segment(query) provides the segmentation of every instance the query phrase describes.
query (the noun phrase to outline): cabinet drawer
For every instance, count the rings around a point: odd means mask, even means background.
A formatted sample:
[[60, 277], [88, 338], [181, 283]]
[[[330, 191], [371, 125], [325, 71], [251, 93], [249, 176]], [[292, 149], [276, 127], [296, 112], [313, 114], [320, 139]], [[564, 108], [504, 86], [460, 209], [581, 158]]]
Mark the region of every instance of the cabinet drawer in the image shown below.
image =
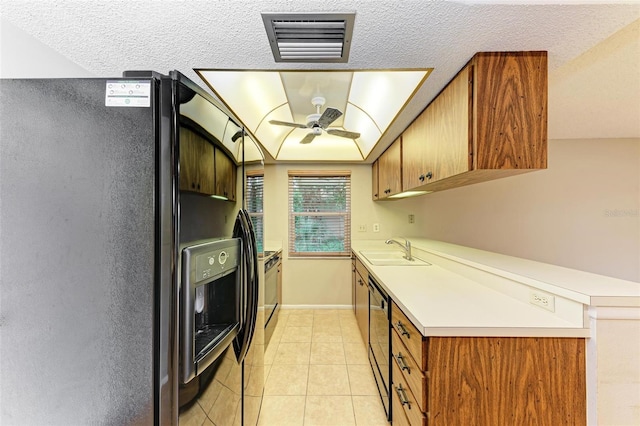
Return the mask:
[[414, 359], [420, 370], [426, 371], [427, 367], [427, 362], [426, 339], [417, 329], [394, 302], [392, 305], [392, 327], [397, 332], [400, 339]]
[[402, 405], [396, 392], [392, 391], [391, 399], [392, 411], [392, 419], [391, 424], [394, 426], [411, 426], [411, 425], [405, 414], [403, 410]]
[[399, 413], [403, 413], [408, 420], [410, 425], [415, 426], [420, 425], [427, 426], [427, 417], [417, 403], [413, 394], [403, 379], [403, 375], [395, 362], [394, 361], [392, 370], [393, 376], [393, 383], [391, 391], [394, 399], [394, 405], [392, 409], [392, 415], [394, 420], [395, 420]]
[[395, 363], [402, 375], [404, 380], [411, 390], [419, 406], [422, 411], [427, 411], [427, 383], [426, 374], [418, 366], [411, 355], [410, 356], [395, 329], [392, 332], [392, 353], [393, 363]]
[[368, 285], [368, 272], [366, 268], [362, 262], [357, 258], [355, 258], [356, 269], [357, 271], [363, 279], [365, 285]]

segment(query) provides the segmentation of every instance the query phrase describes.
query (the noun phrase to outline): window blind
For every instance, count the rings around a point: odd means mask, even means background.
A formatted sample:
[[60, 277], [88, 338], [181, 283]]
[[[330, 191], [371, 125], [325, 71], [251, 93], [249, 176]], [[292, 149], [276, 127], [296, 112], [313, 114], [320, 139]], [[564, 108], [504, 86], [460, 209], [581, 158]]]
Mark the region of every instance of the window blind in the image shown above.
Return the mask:
[[351, 250], [350, 243], [351, 227], [350, 172], [304, 172], [289, 171], [289, 254], [293, 256], [349, 256]]
[[246, 184], [246, 207], [253, 225], [256, 237], [257, 248], [258, 252], [262, 252], [264, 248], [263, 246], [264, 226], [263, 200], [264, 176], [262, 173], [247, 173]]

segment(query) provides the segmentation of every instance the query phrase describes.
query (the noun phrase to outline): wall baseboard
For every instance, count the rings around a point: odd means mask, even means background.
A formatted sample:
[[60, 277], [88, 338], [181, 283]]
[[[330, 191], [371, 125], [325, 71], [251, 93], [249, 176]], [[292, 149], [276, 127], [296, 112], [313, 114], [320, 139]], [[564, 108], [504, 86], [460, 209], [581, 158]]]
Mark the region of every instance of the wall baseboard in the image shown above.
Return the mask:
[[284, 310], [324, 310], [335, 309], [342, 310], [351, 309], [354, 307], [351, 305], [281, 305], [281, 309]]

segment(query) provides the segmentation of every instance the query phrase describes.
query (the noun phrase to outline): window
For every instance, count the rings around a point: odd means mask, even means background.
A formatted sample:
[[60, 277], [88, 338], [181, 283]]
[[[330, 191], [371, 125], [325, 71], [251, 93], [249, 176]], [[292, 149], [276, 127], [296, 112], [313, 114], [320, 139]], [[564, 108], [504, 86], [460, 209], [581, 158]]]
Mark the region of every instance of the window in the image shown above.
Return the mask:
[[350, 242], [350, 172], [331, 172], [289, 171], [289, 254], [293, 256], [349, 256], [351, 251]]
[[256, 236], [257, 250], [259, 253], [263, 251], [264, 227], [263, 199], [264, 177], [262, 170], [253, 172], [247, 172], [246, 185], [246, 203], [248, 212], [253, 225]]

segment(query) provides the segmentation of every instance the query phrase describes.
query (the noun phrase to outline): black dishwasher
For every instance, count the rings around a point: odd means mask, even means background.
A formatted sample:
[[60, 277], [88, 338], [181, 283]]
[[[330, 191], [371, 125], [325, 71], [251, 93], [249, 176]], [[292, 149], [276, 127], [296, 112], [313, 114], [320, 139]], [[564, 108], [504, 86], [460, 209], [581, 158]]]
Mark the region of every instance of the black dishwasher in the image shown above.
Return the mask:
[[389, 362], [390, 346], [390, 337], [391, 329], [390, 325], [389, 298], [385, 291], [369, 276], [368, 286], [369, 291], [369, 359], [374, 375], [375, 379], [388, 419], [390, 419], [390, 402], [389, 398], [391, 381], [390, 380], [390, 372], [391, 366]]

